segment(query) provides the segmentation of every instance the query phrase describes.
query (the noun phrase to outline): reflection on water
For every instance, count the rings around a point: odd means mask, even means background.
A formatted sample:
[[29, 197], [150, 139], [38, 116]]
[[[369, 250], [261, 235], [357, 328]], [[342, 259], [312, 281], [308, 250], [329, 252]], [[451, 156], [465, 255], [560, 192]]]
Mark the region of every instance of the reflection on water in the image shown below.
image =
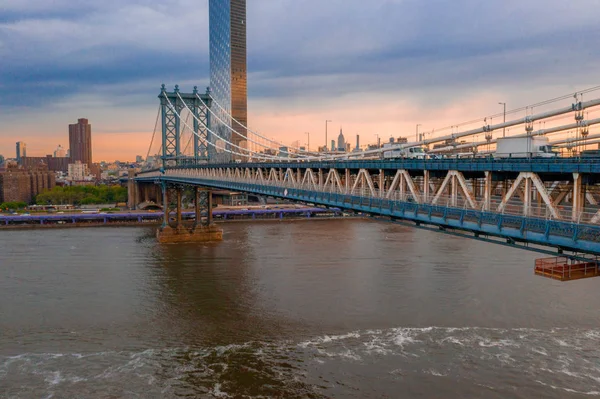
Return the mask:
[[444, 397], [574, 397], [599, 395], [600, 371], [599, 291], [594, 280], [563, 284], [534, 276], [531, 268], [536, 254], [386, 223], [355, 220], [312, 221], [226, 224], [224, 242], [199, 245], [157, 245], [149, 228], [111, 228], [0, 232], [0, 391], [11, 397], [143, 397], [385, 397], [434, 397], [444, 393]]

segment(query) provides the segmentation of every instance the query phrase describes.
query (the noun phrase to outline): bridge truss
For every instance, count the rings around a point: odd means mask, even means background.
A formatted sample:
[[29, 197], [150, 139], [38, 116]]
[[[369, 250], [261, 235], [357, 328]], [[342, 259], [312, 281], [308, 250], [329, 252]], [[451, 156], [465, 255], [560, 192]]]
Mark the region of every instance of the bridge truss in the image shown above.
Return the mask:
[[533, 244], [552, 247], [560, 251], [600, 254], [600, 165], [596, 162], [581, 163], [564, 159], [545, 161], [467, 161], [463, 160], [441, 161], [364, 161], [288, 163], [224, 164], [176, 167], [161, 171], [147, 172], [137, 176], [137, 182], [162, 182], [247, 192], [313, 204], [334, 207], [431, 226], [444, 230], [460, 230], [478, 238], [485, 236], [501, 238], [511, 245]]

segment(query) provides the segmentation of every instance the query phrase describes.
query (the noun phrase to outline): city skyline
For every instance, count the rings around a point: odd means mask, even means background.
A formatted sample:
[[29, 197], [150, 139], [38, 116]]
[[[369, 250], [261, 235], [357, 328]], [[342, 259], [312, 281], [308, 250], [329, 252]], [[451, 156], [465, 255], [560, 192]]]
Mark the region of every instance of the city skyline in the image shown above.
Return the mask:
[[[251, 128], [287, 143], [304, 138], [304, 132], [311, 132], [311, 146], [324, 145], [324, 121], [328, 119], [343, 125], [350, 138], [359, 133], [363, 143], [374, 142], [376, 133], [381, 137], [411, 135], [417, 123], [424, 131], [503, 111], [497, 102], [507, 102], [508, 110], [595, 85], [600, 56], [592, 50], [597, 30], [594, 13], [580, 12], [587, 7], [593, 11], [593, 1], [583, 1], [578, 8], [565, 3], [534, 1], [478, 4], [464, 0], [447, 5], [436, 0], [428, 3], [384, 1], [362, 2], [351, 0], [343, 3], [308, 1], [301, 5], [291, 2], [252, 1], [248, 8], [248, 111]], [[156, 96], [161, 83], [191, 91], [192, 85], [205, 86], [209, 83], [208, 4], [182, 0], [156, 5], [148, 0], [126, 5], [109, 3], [82, 2], [73, 7], [70, 3], [58, 1], [51, 6], [41, 1], [8, 4], [0, 29], [1, 87], [20, 96], [0, 99], [0, 154], [11, 158], [16, 141], [28, 143], [28, 156], [42, 156], [52, 152], [57, 142], [63, 142], [65, 125], [85, 114], [94, 122], [94, 160], [133, 159], [139, 154], [146, 156], [158, 107]], [[163, 22], [177, 16], [180, 29], [174, 30]], [[195, 40], [172, 40], [184, 31]]]

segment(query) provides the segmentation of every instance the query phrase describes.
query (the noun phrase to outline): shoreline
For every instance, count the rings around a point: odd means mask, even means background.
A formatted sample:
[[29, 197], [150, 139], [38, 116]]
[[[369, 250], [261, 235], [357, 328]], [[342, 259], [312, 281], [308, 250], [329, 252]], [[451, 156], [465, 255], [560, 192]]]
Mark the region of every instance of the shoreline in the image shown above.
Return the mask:
[[[127, 227], [150, 227], [154, 228], [160, 226], [161, 222], [135, 222], [130, 222], [94, 223], [76, 223], [54, 224], [32, 224], [10, 225], [0, 225], [0, 231], [19, 230], [33, 230], [56, 229], [83, 228], [93, 228], [104, 227], [108, 228]], [[253, 223], [260, 222], [277, 223], [311, 221], [349, 220], [365, 219], [365, 216], [329, 216], [327, 217], [310, 217], [286, 218], [282, 219], [278, 218], [235, 219], [221, 220], [214, 221], [215, 224], [224, 224], [249, 222]]]

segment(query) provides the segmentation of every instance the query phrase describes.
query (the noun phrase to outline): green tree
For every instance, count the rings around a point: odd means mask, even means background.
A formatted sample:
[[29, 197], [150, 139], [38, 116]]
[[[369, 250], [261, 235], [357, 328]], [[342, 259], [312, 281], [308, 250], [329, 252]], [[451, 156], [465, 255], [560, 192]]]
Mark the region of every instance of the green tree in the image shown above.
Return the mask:
[[14, 210], [19, 209], [23, 209], [27, 207], [27, 203], [23, 202], [5, 202], [0, 204], [0, 210], [10, 210], [8, 209]]
[[98, 204], [122, 202], [127, 202], [127, 189], [120, 186], [72, 186], [60, 187], [58, 186], [53, 189], [42, 192], [36, 198], [35, 203], [42, 205], [50, 204], [54, 205], [71, 204], [75, 205], [88, 204]]

